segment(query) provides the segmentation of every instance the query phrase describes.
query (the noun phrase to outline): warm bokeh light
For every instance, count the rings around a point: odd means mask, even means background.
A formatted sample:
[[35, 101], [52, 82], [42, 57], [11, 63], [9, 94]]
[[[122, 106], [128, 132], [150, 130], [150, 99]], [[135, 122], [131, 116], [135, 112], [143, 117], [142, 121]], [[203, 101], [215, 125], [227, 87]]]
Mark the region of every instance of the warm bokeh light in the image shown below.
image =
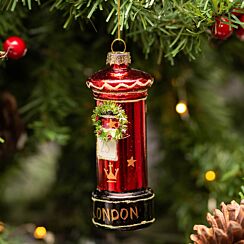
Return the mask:
[[214, 181], [216, 178], [216, 173], [214, 171], [210, 170], [206, 172], [205, 175], [205, 179], [208, 181]]
[[3, 222], [0, 222], [0, 233], [4, 232], [5, 228], [5, 226]]
[[176, 106], [176, 112], [180, 114], [182, 114], [186, 112], [187, 111], [187, 107], [186, 103], [181, 101], [182, 102], [179, 102]]
[[36, 227], [35, 231], [34, 232], [34, 237], [37, 239], [43, 239], [46, 235], [47, 233], [46, 228], [41, 226], [42, 227]]

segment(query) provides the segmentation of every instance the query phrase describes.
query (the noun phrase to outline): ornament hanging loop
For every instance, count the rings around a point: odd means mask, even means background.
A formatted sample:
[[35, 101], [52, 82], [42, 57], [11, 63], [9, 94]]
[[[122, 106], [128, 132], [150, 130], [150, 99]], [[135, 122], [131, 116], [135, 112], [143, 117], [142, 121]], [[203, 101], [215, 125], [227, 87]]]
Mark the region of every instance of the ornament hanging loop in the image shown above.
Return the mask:
[[124, 40], [120, 38], [116, 38], [116, 40], [115, 38], [111, 44], [111, 50], [113, 53], [118, 52], [114, 50], [114, 44], [117, 42], [121, 42], [122, 43], [124, 47], [122, 51], [119, 51], [123, 53], [126, 51], [126, 44]]
[[[126, 44], [124, 40], [122, 39], [121, 38], [121, 30], [120, 15], [120, 0], [117, 0], [117, 6], [118, 4], [117, 8], [118, 24], [118, 34], [116, 39], [114, 39], [111, 45], [111, 49], [112, 53], [118, 52], [123, 53], [125, 53], [126, 49]], [[124, 47], [122, 51], [115, 51], [114, 49], [114, 45], [116, 42], [120, 42], [122, 43]]]

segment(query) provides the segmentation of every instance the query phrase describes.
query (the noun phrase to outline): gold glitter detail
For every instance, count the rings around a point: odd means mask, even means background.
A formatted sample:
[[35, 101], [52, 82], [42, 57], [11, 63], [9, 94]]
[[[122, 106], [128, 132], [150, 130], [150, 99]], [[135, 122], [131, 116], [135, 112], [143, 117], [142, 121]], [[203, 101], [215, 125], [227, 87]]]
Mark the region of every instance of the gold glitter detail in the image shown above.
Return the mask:
[[149, 79], [146, 83], [143, 83], [139, 81], [137, 81], [131, 85], [126, 85], [128, 84], [121, 83], [116, 86], [111, 86], [108, 82], [110, 81], [103, 80], [104, 84], [100, 87], [101, 86], [95, 86], [91, 81], [87, 81], [86, 83], [89, 89], [90, 87], [94, 88], [98, 90], [103, 90], [105, 88], [112, 90], [116, 90], [115, 91], [122, 87], [125, 88], [131, 89], [135, 87], [136, 86], [145, 87], [149, 85], [150, 87], [153, 83], [153, 80]]
[[107, 64], [111, 65], [114, 64], [120, 65], [123, 64], [130, 64], [131, 62], [131, 57], [129, 52], [109, 52], [107, 55], [106, 65]]
[[[135, 102], [144, 101], [148, 98], [146, 97], [144, 98], [137, 99], [131, 100], [113, 100], [114, 102], [119, 103], [128, 103]], [[107, 101], [107, 99], [105, 99], [93, 98], [97, 101]]]
[[91, 199], [94, 201], [102, 202], [111, 203], [133, 203], [142, 201], [146, 201], [154, 198], [155, 196], [155, 194], [153, 194], [153, 195], [147, 198], [140, 199], [134, 200], [125, 200], [117, 201], [103, 200], [92, 197]]
[[136, 226], [144, 225], [145, 224], [152, 223], [156, 220], [155, 219], [154, 217], [152, 220], [147, 221], [143, 221], [139, 223], [135, 224], [120, 226], [115, 226], [103, 224], [101, 224], [94, 221], [96, 220], [92, 219], [92, 222], [96, 225], [98, 225], [102, 227], [106, 227], [112, 229], [124, 228], [128, 228]]

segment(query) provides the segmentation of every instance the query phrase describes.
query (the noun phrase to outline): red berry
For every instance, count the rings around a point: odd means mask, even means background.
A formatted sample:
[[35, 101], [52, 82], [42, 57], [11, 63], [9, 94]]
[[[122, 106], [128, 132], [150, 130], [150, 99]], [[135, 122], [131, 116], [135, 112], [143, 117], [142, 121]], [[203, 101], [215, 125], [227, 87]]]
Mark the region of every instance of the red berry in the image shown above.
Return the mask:
[[27, 50], [26, 45], [22, 38], [20, 38], [16, 36], [12, 36], [5, 40], [5, 42], [3, 44], [3, 48], [6, 53], [7, 51], [7, 57], [13, 59], [18, 59], [24, 56]]
[[234, 8], [231, 13], [238, 17], [243, 14], [241, 14], [241, 9], [235, 8]]
[[108, 140], [111, 140], [112, 138], [112, 136], [110, 134], [107, 136]]
[[228, 24], [224, 22], [229, 22], [228, 18], [222, 17], [218, 17], [215, 19], [215, 23], [212, 28], [212, 33], [215, 38], [223, 40], [226, 39], [232, 35], [233, 29], [229, 24]]
[[243, 26], [238, 26], [240, 27], [236, 30], [236, 34], [238, 38], [242, 41], [244, 41], [244, 15], [241, 15], [240, 20], [243, 24]]

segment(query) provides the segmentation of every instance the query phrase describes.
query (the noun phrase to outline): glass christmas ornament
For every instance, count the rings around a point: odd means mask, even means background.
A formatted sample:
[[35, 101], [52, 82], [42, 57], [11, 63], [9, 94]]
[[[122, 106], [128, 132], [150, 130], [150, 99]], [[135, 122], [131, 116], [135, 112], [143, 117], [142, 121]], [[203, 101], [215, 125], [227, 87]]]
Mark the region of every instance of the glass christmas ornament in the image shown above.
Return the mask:
[[109, 229], [126, 230], [138, 229], [147, 226], [155, 221], [153, 214], [153, 202], [154, 194], [148, 186], [147, 167], [146, 134], [146, 101], [148, 88], [153, 84], [153, 80], [152, 76], [142, 71], [130, 68], [129, 65], [131, 61], [130, 52], [113, 52], [108, 53], [106, 63], [110, 66], [94, 74], [87, 80], [87, 86], [92, 89], [94, 98], [97, 106], [94, 111], [93, 118], [94, 125], [96, 126], [97, 146], [97, 190], [92, 194], [93, 208], [93, 216], [92, 221], [96, 226]]

